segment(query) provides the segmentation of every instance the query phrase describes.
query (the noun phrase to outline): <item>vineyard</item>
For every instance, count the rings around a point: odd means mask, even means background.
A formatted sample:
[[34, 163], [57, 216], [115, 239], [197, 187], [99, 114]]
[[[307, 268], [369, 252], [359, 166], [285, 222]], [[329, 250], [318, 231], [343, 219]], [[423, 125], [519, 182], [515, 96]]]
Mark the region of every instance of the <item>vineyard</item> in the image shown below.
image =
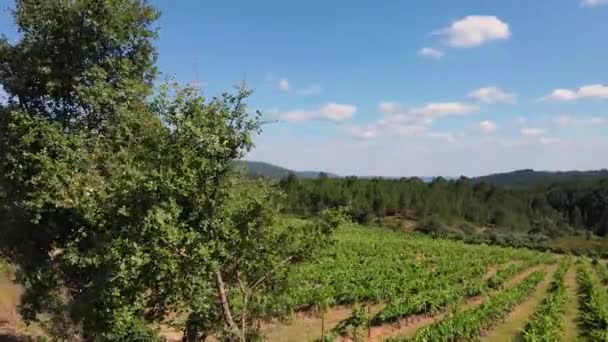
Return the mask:
[[[275, 298], [256, 298], [255, 309], [268, 313], [268, 318], [258, 324], [265, 341], [471, 341], [571, 341], [575, 340], [606, 341], [608, 337], [608, 269], [606, 262], [587, 258], [548, 254], [530, 250], [480, 245], [469, 245], [449, 240], [433, 239], [426, 236], [350, 224], [342, 226], [336, 233], [334, 246], [323, 251], [312, 261], [301, 264], [286, 275], [288, 286], [283, 295]], [[0, 312], [0, 320], [8, 311], [14, 321], [16, 310], [7, 310], [7, 303], [0, 303], [6, 312]], [[165, 333], [166, 340], [179, 340], [182, 336], [178, 332]], [[279, 321], [272, 318], [273, 313], [282, 312], [289, 318]], [[13, 288], [4, 284], [5, 298]], [[36, 331], [25, 327], [21, 324], [20, 331]]]
[[463, 341], [473, 340], [496, 341], [565, 341], [583, 339], [593, 341], [605, 341], [608, 337], [608, 268], [604, 261], [543, 253], [522, 249], [504, 248], [482, 245], [468, 245], [453, 241], [432, 239], [421, 235], [400, 233], [352, 225], [339, 229], [335, 247], [324, 252], [315, 262], [304, 264], [289, 274], [290, 290], [284, 297], [274, 299], [272, 304], [295, 312], [288, 321], [269, 321], [262, 324], [262, 331], [268, 341]]

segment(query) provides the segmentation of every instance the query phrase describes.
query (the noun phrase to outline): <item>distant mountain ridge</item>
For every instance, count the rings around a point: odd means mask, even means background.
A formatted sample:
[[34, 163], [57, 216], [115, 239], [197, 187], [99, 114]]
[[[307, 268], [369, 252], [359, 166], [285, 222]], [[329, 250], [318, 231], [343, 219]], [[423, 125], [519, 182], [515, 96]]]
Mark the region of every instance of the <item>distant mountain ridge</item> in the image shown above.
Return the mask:
[[[534, 186], [547, 186], [553, 183], [558, 183], [582, 181], [590, 181], [602, 179], [608, 179], [608, 170], [604, 169], [600, 170], [578, 171], [537, 171], [530, 169], [523, 169], [509, 172], [492, 174], [470, 178], [470, 182], [477, 183], [484, 182], [498, 186], [512, 188], [518, 188]], [[317, 178], [322, 172], [330, 177], [341, 177], [339, 175], [321, 171], [300, 171], [292, 170], [265, 162], [255, 161], [240, 160], [236, 162], [238, 166], [244, 168], [248, 176], [257, 177], [263, 177], [275, 179], [281, 179], [292, 173], [301, 178]], [[435, 177], [418, 177], [426, 182], [431, 182]], [[442, 177], [447, 180], [456, 179], [453, 177]], [[358, 177], [361, 178], [374, 178], [372, 177]], [[397, 177], [384, 177], [387, 178], [399, 178]]]
[[602, 179], [608, 179], [608, 170], [604, 169], [600, 170], [582, 171], [537, 171], [530, 169], [523, 169], [510, 172], [492, 174], [484, 176], [472, 178], [471, 181], [475, 183], [479, 183], [483, 182], [504, 187], [517, 188], [535, 186], [547, 186], [554, 183], [559, 183], [585, 181], [590, 181]]
[[338, 177], [337, 175], [320, 171], [298, 171], [292, 170], [264, 162], [255, 161], [240, 160], [236, 162], [238, 166], [244, 168], [247, 175], [253, 177], [263, 177], [275, 179], [283, 178], [292, 173], [301, 178], [317, 178], [322, 173], [323, 173], [330, 177]]

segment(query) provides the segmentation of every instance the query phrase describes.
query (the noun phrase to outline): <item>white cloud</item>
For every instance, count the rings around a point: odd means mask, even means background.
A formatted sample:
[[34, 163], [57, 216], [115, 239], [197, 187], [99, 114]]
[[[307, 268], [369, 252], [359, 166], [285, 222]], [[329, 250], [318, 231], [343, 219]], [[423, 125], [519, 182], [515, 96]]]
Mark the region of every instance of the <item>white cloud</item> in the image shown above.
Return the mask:
[[558, 126], [566, 128], [569, 127], [587, 127], [592, 126], [603, 125], [608, 124], [608, 118], [598, 117], [576, 117], [568, 115], [562, 115], [557, 117], [552, 121]]
[[521, 135], [525, 138], [525, 142], [517, 142], [521, 146], [525, 146], [531, 144], [549, 145], [552, 144], [559, 143], [560, 139], [548, 136], [546, 130], [542, 128], [531, 128], [525, 127], [520, 130]]
[[448, 27], [435, 32], [445, 38], [448, 45], [455, 48], [469, 48], [479, 46], [487, 42], [495, 40], [507, 40], [511, 35], [509, 25], [498, 18], [494, 16], [481, 16], [473, 15], [454, 22]]
[[604, 5], [608, 5], [608, 0], [584, 0], [581, 2], [581, 6], [584, 7], [592, 7]]
[[483, 133], [488, 134], [495, 132], [497, 129], [497, 124], [492, 121], [486, 120], [479, 123], [479, 128]]
[[321, 94], [323, 90], [320, 84], [312, 84], [308, 86], [299, 90], [298, 89], [298, 94], [306, 96], [315, 95]]
[[357, 112], [357, 107], [353, 105], [347, 104], [329, 103], [316, 110], [296, 110], [283, 113], [279, 115], [279, 119], [290, 122], [300, 122], [314, 120], [326, 120], [336, 122], [344, 121], [352, 117]]
[[488, 104], [501, 102], [508, 103], [516, 103], [516, 95], [512, 93], [507, 92], [498, 87], [485, 87], [472, 91], [468, 96], [475, 99], [480, 102]]
[[321, 108], [321, 112], [322, 116], [327, 118], [333, 121], [341, 121], [350, 118], [355, 114], [356, 110], [356, 106], [345, 104], [329, 103]]
[[520, 131], [521, 135], [527, 137], [539, 138], [544, 136], [546, 134], [546, 130], [541, 128], [522, 128]]
[[420, 137], [439, 138], [452, 143], [455, 139], [453, 134], [430, 131], [431, 126], [435, 120], [443, 117], [468, 115], [476, 111], [478, 107], [473, 105], [456, 102], [446, 102], [430, 103], [419, 107], [405, 108], [394, 102], [385, 101], [378, 104], [378, 110], [385, 115], [375, 122], [364, 126], [359, 126], [351, 127], [347, 130], [350, 135], [356, 138], [364, 138], [366, 139], [377, 138], [387, 133], [391, 133], [406, 137]]
[[577, 93], [571, 90], [565, 89], [556, 89], [550, 94], [544, 97], [543, 99], [547, 100], [566, 101], [573, 101], [577, 99]]
[[546, 100], [563, 101], [573, 101], [581, 99], [608, 99], [608, 85], [598, 84], [581, 86], [578, 90], [564, 89], [556, 89], [542, 99]]
[[388, 126], [398, 124], [412, 126], [430, 126], [436, 119], [449, 116], [459, 116], [468, 115], [478, 110], [477, 106], [456, 102], [444, 102], [430, 103], [420, 107], [404, 108], [397, 103], [389, 102], [383, 102], [379, 104], [379, 111], [386, 115], [376, 123], [380, 126]]
[[419, 115], [430, 118], [434, 118], [447, 116], [458, 115], [464, 115], [472, 113], [478, 109], [476, 106], [462, 103], [454, 102], [441, 102], [439, 103], [431, 103], [421, 107], [411, 109], [410, 113], [414, 115]]
[[584, 86], [580, 88], [579, 87], [578, 94], [579, 98], [600, 98], [604, 99], [608, 98], [608, 86], [606, 85], [599, 84], [596, 84], [592, 85]]
[[418, 53], [419, 56], [424, 57], [435, 59], [440, 59], [444, 56], [444, 52], [440, 50], [433, 48], [427, 47], [423, 47], [425, 48], [420, 49]]
[[281, 78], [278, 82], [278, 87], [281, 91], [285, 92], [289, 91], [291, 87], [290, 86], [289, 80], [286, 78]]

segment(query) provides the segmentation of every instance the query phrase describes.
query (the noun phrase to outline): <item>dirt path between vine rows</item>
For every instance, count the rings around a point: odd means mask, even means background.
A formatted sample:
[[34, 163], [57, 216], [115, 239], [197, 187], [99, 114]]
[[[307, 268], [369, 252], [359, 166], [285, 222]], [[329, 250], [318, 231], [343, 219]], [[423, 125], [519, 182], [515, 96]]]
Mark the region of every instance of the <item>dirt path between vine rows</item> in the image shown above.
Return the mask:
[[563, 329], [564, 333], [562, 341], [567, 342], [575, 341], [579, 340], [580, 335], [579, 326], [579, 312], [578, 289], [578, 283], [576, 277], [576, 264], [573, 264], [566, 274], [564, 280], [567, 290], [567, 297], [564, 309], [564, 325]]
[[529, 319], [545, 296], [550, 285], [553, 280], [554, 274], [557, 268], [557, 264], [553, 264], [545, 268], [547, 272], [544, 278], [532, 293], [524, 302], [518, 305], [508, 314], [504, 320], [491, 329], [482, 337], [481, 341], [492, 342], [503, 342], [518, 341], [522, 330]]
[[[304, 312], [294, 314], [293, 320], [288, 323], [279, 322], [273, 323], [266, 323], [263, 325], [262, 332], [265, 337], [266, 341], [279, 342], [304, 341], [311, 341], [321, 336], [321, 319], [319, 316]], [[353, 307], [344, 305], [331, 308], [325, 315], [325, 328], [326, 334], [338, 324], [352, 314]], [[384, 308], [384, 304], [372, 304], [370, 311], [371, 315], [375, 315]]]
[[[294, 314], [293, 319], [289, 322], [268, 322], [263, 324], [262, 332], [267, 341], [275, 342], [308, 341], [320, 337], [321, 333], [321, 318], [316, 315], [304, 312]], [[325, 315], [325, 327], [327, 333], [335, 327], [343, 320], [347, 318], [351, 315], [353, 307], [344, 305], [331, 308]], [[435, 315], [417, 315], [411, 316], [399, 322], [401, 324], [414, 327], [432, 323], [432, 319], [437, 320], [443, 318], [446, 313], [439, 313]], [[489, 266], [483, 278], [488, 279], [497, 273], [498, 270], [503, 268], [516, 261], [511, 261], [506, 264]], [[384, 304], [374, 304], [370, 309], [372, 316], [378, 313], [384, 308]], [[468, 299], [467, 303], [473, 305], [481, 301], [481, 297]], [[338, 340], [345, 341], [351, 340], [346, 337], [339, 337]], [[368, 331], [364, 328], [363, 335], [367, 336]], [[378, 327], [372, 327], [372, 333], [375, 333], [373, 329]]]
[[[411, 337], [420, 329], [424, 327], [440, 321], [452, 310], [449, 309], [436, 314], [429, 314], [409, 316], [395, 323], [382, 325], [377, 327], [372, 327], [371, 332], [371, 337], [365, 337], [363, 341], [372, 342], [383, 341], [388, 338], [395, 337]], [[546, 265], [538, 265], [527, 269], [519, 273], [505, 282], [505, 288], [509, 288], [514, 286], [534, 272], [546, 267]], [[488, 294], [466, 299], [456, 306], [460, 310], [464, 310], [476, 308], [483, 303]], [[339, 340], [345, 342], [352, 340], [347, 338], [343, 338]]]
[[505, 263], [499, 265], [495, 265], [488, 267], [484, 276], [484, 279], [488, 279], [492, 277], [497, 274], [499, 270], [505, 269], [509, 267], [514, 264], [519, 263], [522, 261], [520, 260], [512, 260]]

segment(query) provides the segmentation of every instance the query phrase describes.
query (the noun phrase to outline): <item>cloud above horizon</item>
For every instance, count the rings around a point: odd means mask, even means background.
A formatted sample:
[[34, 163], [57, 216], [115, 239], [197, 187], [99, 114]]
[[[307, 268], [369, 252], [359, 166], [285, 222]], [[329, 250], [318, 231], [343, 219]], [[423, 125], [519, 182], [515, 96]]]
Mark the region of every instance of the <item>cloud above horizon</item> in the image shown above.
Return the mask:
[[495, 122], [488, 120], [486, 120], [479, 123], [479, 127], [482, 132], [486, 134], [490, 134], [496, 132], [497, 128], [497, 124]]
[[578, 100], [583, 99], [608, 99], [608, 85], [598, 84], [593, 84], [582, 86], [578, 90], [564, 89], [555, 89], [549, 94], [543, 97], [542, 99], [548, 101], [554, 101], [569, 102]]
[[480, 46], [490, 41], [505, 40], [511, 38], [511, 32], [508, 24], [504, 22], [495, 16], [470, 15], [454, 22], [448, 27], [436, 31], [435, 34], [442, 37], [447, 45], [454, 48], [471, 48]]
[[437, 60], [441, 59], [444, 55], [444, 52], [438, 49], [433, 48], [429, 47], [423, 47], [423, 48], [419, 50], [418, 54], [419, 56]]
[[608, 5], [608, 0], [582, 0], [581, 5], [583, 7], [595, 7], [604, 5]]
[[395, 102], [384, 101], [378, 104], [378, 111], [384, 116], [372, 123], [364, 125], [347, 127], [346, 131], [352, 137], [360, 139], [376, 139], [388, 133], [393, 134], [410, 137], [424, 137], [444, 140], [451, 143], [456, 140], [455, 134], [448, 132], [440, 132], [432, 131], [431, 127], [434, 122], [441, 118], [453, 116], [464, 116], [469, 115], [478, 110], [477, 106], [469, 104], [457, 102], [435, 102], [416, 107], [405, 107]]
[[475, 99], [480, 102], [485, 104], [500, 103], [515, 103], [517, 98], [516, 94], [507, 92], [498, 87], [486, 87], [475, 90], [468, 94], [469, 97]]
[[357, 110], [356, 106], [349, 104], [328, 103], [315, 110], [295, 110], [282, 113], [278, 115], [279, 120], [289, 122], [302, 122], [316, 120], [322, 120], [336, 122], [340, 122], [352, 118]]
[[284, 91], [282, 92], [287, 92], [291, 89], [289, 81], [287, 78], [281, 78], [278, 82], [277, 87], [278, 85], [279, 90]]

